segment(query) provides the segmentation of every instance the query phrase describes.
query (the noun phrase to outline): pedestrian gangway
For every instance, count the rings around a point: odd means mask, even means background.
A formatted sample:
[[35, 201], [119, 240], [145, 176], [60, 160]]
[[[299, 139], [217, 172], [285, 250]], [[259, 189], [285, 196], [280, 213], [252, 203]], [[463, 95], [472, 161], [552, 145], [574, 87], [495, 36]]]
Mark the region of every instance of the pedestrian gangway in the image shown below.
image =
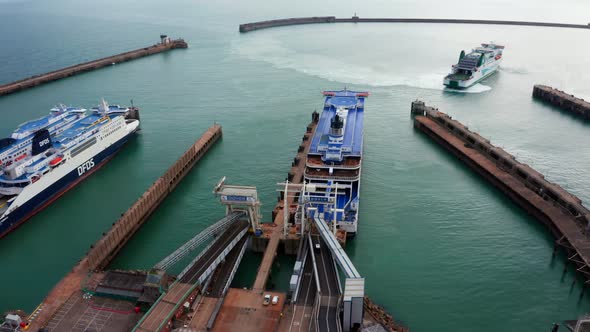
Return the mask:
[[[331, 254], [331, 260], [335, 261], [346, 277], [342, 301], [344, 311], [342, 329], [347, 332], [353, 330], [362, 325], [364, 310], [364, 287], [365, 281], [339, 243], [335, 236], [337, 225], [334, 221], [328, 222], [323, 218], [324, 214], [318, 212], [318, 205], [323, 205], [322, 211], [331, 211], [332, 215], [342, 211], [336, 208], [339, 194], [350, 188], [349, 184], [335, 183], [308, 183], [296, 184], [287, 182], [277, 183], [278, 191], [282, 192], [286, 207], [287, 197], [294, 197], [298, 203], [294, 219], [299, 223], [301, 236], [309, 231], [305, 224], [309, 221], [315, 225], [323, 241]], [[290, 225], [286, 222], [284, 233], [288, 233]], [[330, 277], [328, 272], [328, 276], [317, 275], [318, 279]], [[328, 226], [328, 223], [332, 223], [333, 233]], [[322, 291], [321, 282], [317, 287]]]
[[186, 303], [192, 304], [203, 283], [215, 270], [236, 245], [241, 241], [248, 231], [249, 226], [249, 222], [245, 220], [240, 220], [228, 227], [187, 266], [179, 275], [177, 280], [171, 285], [167, 291], [162, 294], [146, 314], [142, 318], [133, 330], [139, 332], [157, 332], [167, 330], [172, 326], [172, 321], [176, 314], [183, 311], [182, 305]]
[[154, 268], [162, 270], [167, 270], [172, 266], [181, 260], [201, 245], [223, 232], [229, 225], [244, 216], [245, 216], [245, 212], [240, 211], [230, 213], [192, 238], [168, 256], [155, 265]]
[[318, 295], [319, 299], [316, 306], [313, 314], [313, 318], [319, 331], [334, 332], [342, 332], [342, 323], [339, 316], [341, 301], [342, 290], [336, 264], [332, 254], [330, 250], [321, 237], [317, 235], [310, 235], [308, 232], [308, 240], [311, 247], [314, 248], [311, 253], [313, 268], [319, 291]]
[[315, 208], [308, 208], [308, 215], [311, 215], [315, 225], [319, 232], [324, 243], [328, 248], [333, 258], [344, 273], [346, 277], [345, 281], [343, 299], [343, 322], [342, 326], [344, 331], [349, 331], [362, 324], [364, 311], [364, 280], [353, 264], [350, 259], [328, 227], [326, 223]]

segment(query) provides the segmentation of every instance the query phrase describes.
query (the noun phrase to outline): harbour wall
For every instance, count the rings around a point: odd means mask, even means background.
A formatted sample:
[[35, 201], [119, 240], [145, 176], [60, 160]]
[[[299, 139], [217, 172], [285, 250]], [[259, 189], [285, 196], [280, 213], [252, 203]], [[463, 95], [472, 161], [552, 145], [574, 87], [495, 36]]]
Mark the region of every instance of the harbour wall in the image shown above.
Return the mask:
[[7, 84], [0, 85], [0, 96], [11, 94], [19, 91], [29, 89], [47, 83], [72, 76], [89, 71], [98, 69], [115, 64], [128, 61], [178, 48], [187, 48], [188, 44], [182, 39], [168, 40], [167, 38], [160, 43], [150, 46], [107, 57], [83, 63], [78, 64], [54, 71], [39, 75], [34, 76]]
[[334, 16], [322, 16], [320, 17], [308, 17], [280, 19], [248, 23], [239, 25], [239, 31], [243, 33], [263, 29], [282, 26], [309, 24], [332, 23], [422, 23], [445, 24], [472, 24], [495, 25], [528, 26], [564, 28], [590, 29], [590, 25], [546, 22], [520, 21], [488, 20], [456, 19], [411, 18], [362, 18], [355, 16], [348, 18], [337, 18]]
[[582, 273], [586, 280], [590, 280], [590, 240], [585, 234], [589, 228], [590, 212], [587, 208], [583, 206], [581, 200], [558, 185], [547, 181], [544, 176], [529, 166], [519, 162], [508, 152], [491, 144], [489, 140], [470, 130], [462, 124], [434, 108], [426, 106], [422, 101], [416, 101], [412, 103], [411, 111], [414, 116], [414, 126], [442, 146], [488, 181], [548, 228], [556, 239], [555, 250], [560, 246], [567, 252], [568, 259], [565, 264], [574, 263], [578, 271]]
[[333, 16], [325, 16], [321, 17], [312, 17], [292, 18], [272, 20], [255, 22], [251, 23], [241, 24], [239, 27], [239, 31], [243, 33], [261, 29], [283, 26], [298, 25], [309, 24], [330, 23], [334, 23], [336, 18]]
[[222, 129], [220, 125], [215, 124], [206, 131], [175, 163], [166, 173], [156, 180], [152, 186], [131, 206], [102, 238], [93, 245], [88, 255], [88, 266], [90, 270], [99, 270], [107, 266], [110, 262], [133, 235], [156, 209], [160, 204], [176, 187], [185, 176], [218, 139], [222, 136]]
[[86, 278], [89, 271], [95, 271], [104, 268], [116, 255], [139, 228], [155, 210], [159, 205], [190, 171], [201, 158], [222, 136], [222, 127], [216, 124], [211, 127], [168, 169], [121, 217], [118, 221], [114, 223], [109, 231], [91, 247], [89, 252], [50, 292], [36, 310], [28, 317], [36, 317], [31, 322], [30, 330], [34, 331], [45, 326], [51, 318], [68, 300], [75, 292], [79, 291], [82, 284]]
[[567, 112], [587, 120], [590, 120], [590, 102], [585, 101], [584, 99], [576, 98], [574, 95], [568, 94], [563, 91], [544, 85], [535, 85], [533, 89], [533, 97], [553, 105]]

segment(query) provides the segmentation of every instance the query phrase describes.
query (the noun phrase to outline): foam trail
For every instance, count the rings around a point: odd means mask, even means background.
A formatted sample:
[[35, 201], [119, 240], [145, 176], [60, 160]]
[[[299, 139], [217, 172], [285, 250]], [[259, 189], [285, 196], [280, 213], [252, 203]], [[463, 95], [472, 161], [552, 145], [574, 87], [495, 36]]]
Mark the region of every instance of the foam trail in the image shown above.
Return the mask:
[[480, 83], [478, 83], [466, 89], [460, 89], [444, 88], [444, 91], [458, 93], [480, 93], [488, 91], [492, 89], [490, 86], [487, 86]]
[[505, 72], [513, 74], [519, 74], [524, 75], [529, 73], [528, 70], [523, 67], [508, 67], [500, 65], [499, 69], [501, 72]]
[[[446, 68], [430, 69], [428, 73], [398, 72], [391, 71], [401, 69], [392, 64], [397, 63], [389, 58], [390, 64], [373, 63], [369, 65], [362, 63], [353, 63], [354, 59], [344, 59], [336, 55], [326, 55], [314, 53], [305, 53], [290, 49], [282, 45], [281, 41], [271, 38], [255, 38], [243, 40], [235, 40], [232, 44], [232, 53], [256, 61], [262, 61], [270, 64], [275, 68], [292, 70], [331, 81], [349, 84], [365, 85], [379, 87], [407, 86], [417, 88], [433, 90], [445, 90], [442, 80], [447, 73]], [[488, 86], [478, 84], [468, 89], [457, 91], [463, 93], [478, 93], [490, 90]]]

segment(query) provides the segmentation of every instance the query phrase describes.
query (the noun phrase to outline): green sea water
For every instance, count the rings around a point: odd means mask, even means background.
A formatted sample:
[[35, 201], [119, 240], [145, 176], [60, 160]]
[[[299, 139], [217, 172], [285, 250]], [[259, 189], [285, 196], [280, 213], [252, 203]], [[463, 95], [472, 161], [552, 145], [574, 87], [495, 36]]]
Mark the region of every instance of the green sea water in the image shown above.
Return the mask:
[[[111, 103], [128, 104], [130, 99], [141, 108], [142, 130], [109, 164], [0, 242], [0, 311], [18, 308], [32, 310], [59, 279], [86, 253], [92, 243], [214, 122], [222, 123], [224, 136], [113, 261], [112, 268], [147, 269], [195, 234], [224, 215], [224, 210], [211, 193], [213, 185], [225, 175], [230, 183], [258, 186], [266, 221], [276, 200], [275, 184], [284, 179], [313, 110], [322, 108], [321, 90], [346, 87], [370, 91], [365, 118], [363, 171], [358, 235], [346, 249], [367, 283], [366, 293], [414, 331], [548, 331], [552, 322], [575, 318], [590, 309], [590, 293], [580, 298], [582, 281], [571, 268], [564, 273], [564, 256], [552, 258], [553, 240], [545, 228], [425, 136], [414, 130], [408, 109], [417, 97], [458, 119], [586, 201], [590, 201], [588, 167], [590, 148], [586, 143], [590, 125], [530, 98], [533, 84], [544, 83], [590, 99], [588, 30], [517, 27], [411, 24], [353, 24], [286, 27], [240, 35], [237, 24], [269, 18], [322, 15], [379, 17], [422, 17], [508, 19], [586, 23], [589, 4], [582, 0], [552, 1], [434, 1], [278, 1], [105, 1], [94, 3], [69, 0], [42, 1], [0, 0], [0, 83], [154, 43], [161, 32], [188, 40], [190, 48], [135, 60], [0, 98], [0, 133], [7, 135], [21, 122], [44, 115], [57, 102], [92, 107], [104, 96]], [[492, 40], [506, 45], [501, 71], [465, 93], [443, 91], [441, 81], [462, 50]], [[260, 256], [248, 254], [234, 286], [245, 287], [252, 281]], [[291, 258], [282, 258], [272, 280], [280, 290], [290, 274]]]

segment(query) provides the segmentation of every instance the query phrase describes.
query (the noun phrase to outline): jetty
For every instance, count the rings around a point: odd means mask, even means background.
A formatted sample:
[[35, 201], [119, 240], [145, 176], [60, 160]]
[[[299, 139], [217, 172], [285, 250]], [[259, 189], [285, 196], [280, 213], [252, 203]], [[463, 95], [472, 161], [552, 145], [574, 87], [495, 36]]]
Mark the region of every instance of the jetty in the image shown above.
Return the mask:
[[[221, 137], [221, 126], [214, 125], [161, 177], [131, 206], [102, 238], [92, 245], [90, 251], [63, 280], [59, 282], [38, 308], [25, 319], [25, 329], [37, 331], [74, 331], [99, 330], [117, 332], [155, 332], [188, 329], [192, 331], [306, 331], [310, 330], [347, 332], [365, 328], [370, 330], [408, 332], [384, 308], [372, 302], [364, 293], [365, 282], [341, 246], [345, 244], [346, 233], [329, 230], [322, 218], [301, 215], [309, 199], [308, 192], [316, 189], [303, 181], [308, 151], [320, 117], [315, 111], [298, 147], [285, 181], [277, 184], [279, 194], [270, 222], [262, 222], [257, 187], [228, 184], [224, 176], [214, 188], [213, 193], [225, 207], [225, 216], [211, 224], [147, 270], [105, 270], [109, 263], [157, 207], [215, 142]], [[263, 253], [256, 277], [250, 287], [230, 288], [246, 249]], [[297, 256], [287, 292], [276, 290], [270, 272], [276, 268], [275, 258], [282, 253]], [[186, 265], [178, 275], [168, 272], [181, 263]]]
[[576, 97], [563, 91], [544, 85], [535, 85], [533, 89], [533, 96], [534, 98], [548, 103], [557, 107], [566, 112], [586, 120], [590, 120], [590, 102], [584, 100]]
[[[222, 135], [222, 127], [216, 124], [211, 127], [159, 178], [153, 184], [112, 226], [91, 248], [87, 255], [54, 287], [33, 313], [29, 316], [30, 324], [29, 330], [36, 331], [49, 325], [54, 328], [58, 326], [69, 326], [67, 317], [72, 317], [70, 310], [75, 310], [78, 302], [82, 295], [81, 285], [85, 284], [90, 273], [100, 272], [114, 257], [168, 195], [190, 171], [194, 166], [219, 139]], [[128, 283], [123, 283], [125, 287], [129, 287]], [[106, 308], [106, 304], [100, 304]], [[56, 314], [59, 320], [55, 320]]]
[[527, 212], [547, 227], [555, 238], [554, 255], [559, 247], [563, 248], [567, 255], [566, 265], [573, 264], [586, 280], [584, 286], [590, 282], [590, 237], [588, 233], [590, 229], [590, 211], [582, 205], [581, 200], [558, 185], [547, 181], [543, 175], [527, 165], [519, 162], [514, 156], [502, 149], [491, 144], [489, 140], [472, 131], [458, 121], [432, 107], [427, 106], [421, 101], [414, 101], [411, 106], [411, 112], [414, 116], [414, 127], [419, 130], [439, 144], [489, 182]]
[[47, 83], [101, 68], [163, 52], [175, 49], [184, 49], [188, 48], [188, 44], [182, 39], [172, 39], [165, 35], [161, 35], [159, 43], [146, 47], [103, 58], [70, 66], [43, 74], [37, 75], [0, 86], [0, 96], [11, 94], [19, 91], [29, 89]]
[[334, 16], [322, 16], [310, 17], [290, 18], [262, 21], [243, 24], [239, 25], [239, 32], [245, 33], [257, 30], [285, 26], [312, 24], [335, 23], [417, 23], [440, 24], [467, 24], [490, 25], [527, 26], [544, 27], [561, 28], [590, 29], [590, 24], [581, 24], [559, 23], [545, 22], [523, 21], [489, 20], [461, 19], [414, 18], [363, 18], [356, 16], [349, 18], [337, 18]]

